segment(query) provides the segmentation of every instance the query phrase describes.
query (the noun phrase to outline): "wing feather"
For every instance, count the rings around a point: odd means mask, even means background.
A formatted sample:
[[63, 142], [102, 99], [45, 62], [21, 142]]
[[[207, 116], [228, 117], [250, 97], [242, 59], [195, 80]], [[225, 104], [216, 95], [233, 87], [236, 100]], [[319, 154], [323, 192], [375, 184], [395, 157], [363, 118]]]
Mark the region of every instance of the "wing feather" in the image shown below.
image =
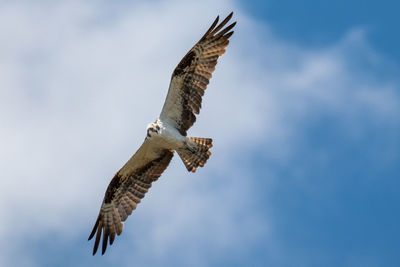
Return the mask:
[[97, 252], [100, 242], [101, 237], [103, 234], [102, 247], [102, 254], [106, 252], [107, 243], [113, 244], [116, 235], [122, 234], [123, 223], [132, 212], [136, 208], [138, 204], [148, 191], [154, 181], [156, 181], [167, 167], [173, 156], [173, 150], [159, 149], [147, 146], [146, 141], [128, 162], [117, 173], [111, 181], [106, 191], [100, 211], [97, 219], [89, 238], [90, 241], [96, 234], [93, 251], [93, 255]]
[[233, 33], [232, 28], [235, 26], [236, 22], [224, 27], [232, 17], [233, 13], [230, 13], [218, 26], [219, 15], [215, 20], [211, 26], [196, 44], [183, 58], [174, 70], [165, 103], [160, 115], [161, 120], [165, 120], [170, 124], [176, 127], [182, 135], [186, 136], [187, 130], [193, 125], [196, 120], [196, 114], [199, 114], [202, 102], [202, 98], [211, 78], [219, 57], [225, 53], [225, 49], [229, 43], [229, 39]]

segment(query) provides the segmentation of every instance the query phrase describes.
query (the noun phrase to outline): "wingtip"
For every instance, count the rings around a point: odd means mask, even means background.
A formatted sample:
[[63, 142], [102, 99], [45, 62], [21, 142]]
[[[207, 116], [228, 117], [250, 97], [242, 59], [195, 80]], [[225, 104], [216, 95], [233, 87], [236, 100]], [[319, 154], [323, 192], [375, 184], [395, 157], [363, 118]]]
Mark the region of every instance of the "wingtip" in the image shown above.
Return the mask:
[[227, 22], [228, 21], [233, 17], [233, 11], [230, 11], [232, 12], [228, 14], [228, 16], [223, 20]]
[[96, 233], [97, 227], [97, 225], [95, 225], [94, 231], [93, 229], [90, 235], [89, 234], [88, 241], [89, 241], [93, 238], [95, 233]]
[[212, 25], [209, 30], [210, 31], [212, 29], [218, 24], [220, 17], [218, 14], [217, 16], [213, 23], [212, 24]]
[[108, 238], [109, 235], [108, 232], [104, 231], [106, 232], [103, 234], [102, 251], [102, 254], [103, 256], [107, 248]]
[[97, 252], [97, 247], [94, 247], [92, 253], [93, 257]]
[[98, 226], [100, 221], [100, 216], [97, 217], [99, 218], [97, 218], [94, 226], [89, 236], [88, 241], [92, 239], [97, 231]]

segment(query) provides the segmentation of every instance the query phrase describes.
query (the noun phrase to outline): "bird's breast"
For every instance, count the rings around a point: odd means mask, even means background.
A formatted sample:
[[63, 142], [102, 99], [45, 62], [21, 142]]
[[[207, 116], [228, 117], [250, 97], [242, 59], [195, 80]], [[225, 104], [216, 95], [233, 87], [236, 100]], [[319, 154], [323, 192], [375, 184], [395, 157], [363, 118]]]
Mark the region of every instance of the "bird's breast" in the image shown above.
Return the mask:
[[186, 142], [186, 137], [182, 136], [176, 128], [170, 126], [169, 124], [163, 123], [160, 121], [159, 125], [161, 126], [160, 129], [158, 136], [158, 143], [166, 148], [171, 149], [177, 149], [184, 146], [185, 140]]

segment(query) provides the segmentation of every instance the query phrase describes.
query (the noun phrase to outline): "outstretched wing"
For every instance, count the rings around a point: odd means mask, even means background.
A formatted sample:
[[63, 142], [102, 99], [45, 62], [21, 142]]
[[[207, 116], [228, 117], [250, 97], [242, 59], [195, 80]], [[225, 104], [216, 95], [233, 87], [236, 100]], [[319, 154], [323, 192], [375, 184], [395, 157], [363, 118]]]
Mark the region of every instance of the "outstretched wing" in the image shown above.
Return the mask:
[[232, 13], [217, 26], [219, 16], [204, 35], [190, 51], [183, 58], [173, 72], [167, 97], [160, 116], [161, 120], [165, 121], [177, 128], [184, 137], [188, 129], [192, 126], [196, 119], [195, 114], [199, 114], [201, 106], [202, 98], [217, 63], [218, 58], [223, 55], [228, 44], [230, 36], [234, 33], [231, 29], [235, 26], [235, 22], [224, 28], [223, 28], [232, 17]]
[[121, 234], [123, 227], [123, 223], [136, 207], [151, 186], [153, 181], [158, 179], [169, 164], [173, 156], [173, 151], [165, 149], [161, 149], [153, 147], [150, 141], [145, 140], [140, 148], [112, 179], [106, 191], [98, 217], [93, 229], [89, 237], [91, 239], [96, 235], [93, 252], [93, 256], [97, 251], [103, 232], [102, 249], [102, 254], [104, 254], [107, 247], [108, 240], [111, 246], [116, 236]]

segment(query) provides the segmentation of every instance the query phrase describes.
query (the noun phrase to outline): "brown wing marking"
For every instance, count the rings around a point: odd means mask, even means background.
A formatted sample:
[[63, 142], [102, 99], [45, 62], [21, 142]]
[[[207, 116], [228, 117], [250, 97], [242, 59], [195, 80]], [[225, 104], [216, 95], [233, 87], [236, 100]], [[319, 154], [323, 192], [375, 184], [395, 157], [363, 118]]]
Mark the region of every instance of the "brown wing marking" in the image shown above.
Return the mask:
[[[172, 76], [170, 88], [162, 111], [160, 117], [166, 119], [176, 127], [182, 135], [186, 136], [187, 130], [193, 125], [196, 120], [195, 114], [199, 114], [201, 107], [203, 96], [216, 65], [219, 57], [225, 53], [225, 49], [229, 43], [229, 39], [234, 32], [230, 30], [235, 26], [236, 22], [234, 22], [227, 27], [223, 28], [232, 17], [233, 13], [231, 13], [217, 26], [219, 18], [218, 16], [211, 26], [204, 35], [188, 53], [183, 58], [175, 69]], [[174, 112], [177, 108], [180, 112]]]
[[107, 189], [100, 212], [89, 238], [90, 241], [96, 233], [96, 236], [93, 251], [93, 255], [96, 253], [99, 245], [102, 233], [103, 233], [102, 250], [102, 254], [104, 254], [106, 250], [108, 240], [110, 245], [112, 245], [115, 239], [115, 234], [120, 235], [123, 228], [123, 223], [136, 207], [151, 186], [153, 181], [156, 181], [167, 167], [173, 156], [173, 151], [169, 150], [163, 150], [159, 157], [149, 162], [143, 166], [133, 171], [128, 177], [124, 178], [118, 173], [114, 176]]

